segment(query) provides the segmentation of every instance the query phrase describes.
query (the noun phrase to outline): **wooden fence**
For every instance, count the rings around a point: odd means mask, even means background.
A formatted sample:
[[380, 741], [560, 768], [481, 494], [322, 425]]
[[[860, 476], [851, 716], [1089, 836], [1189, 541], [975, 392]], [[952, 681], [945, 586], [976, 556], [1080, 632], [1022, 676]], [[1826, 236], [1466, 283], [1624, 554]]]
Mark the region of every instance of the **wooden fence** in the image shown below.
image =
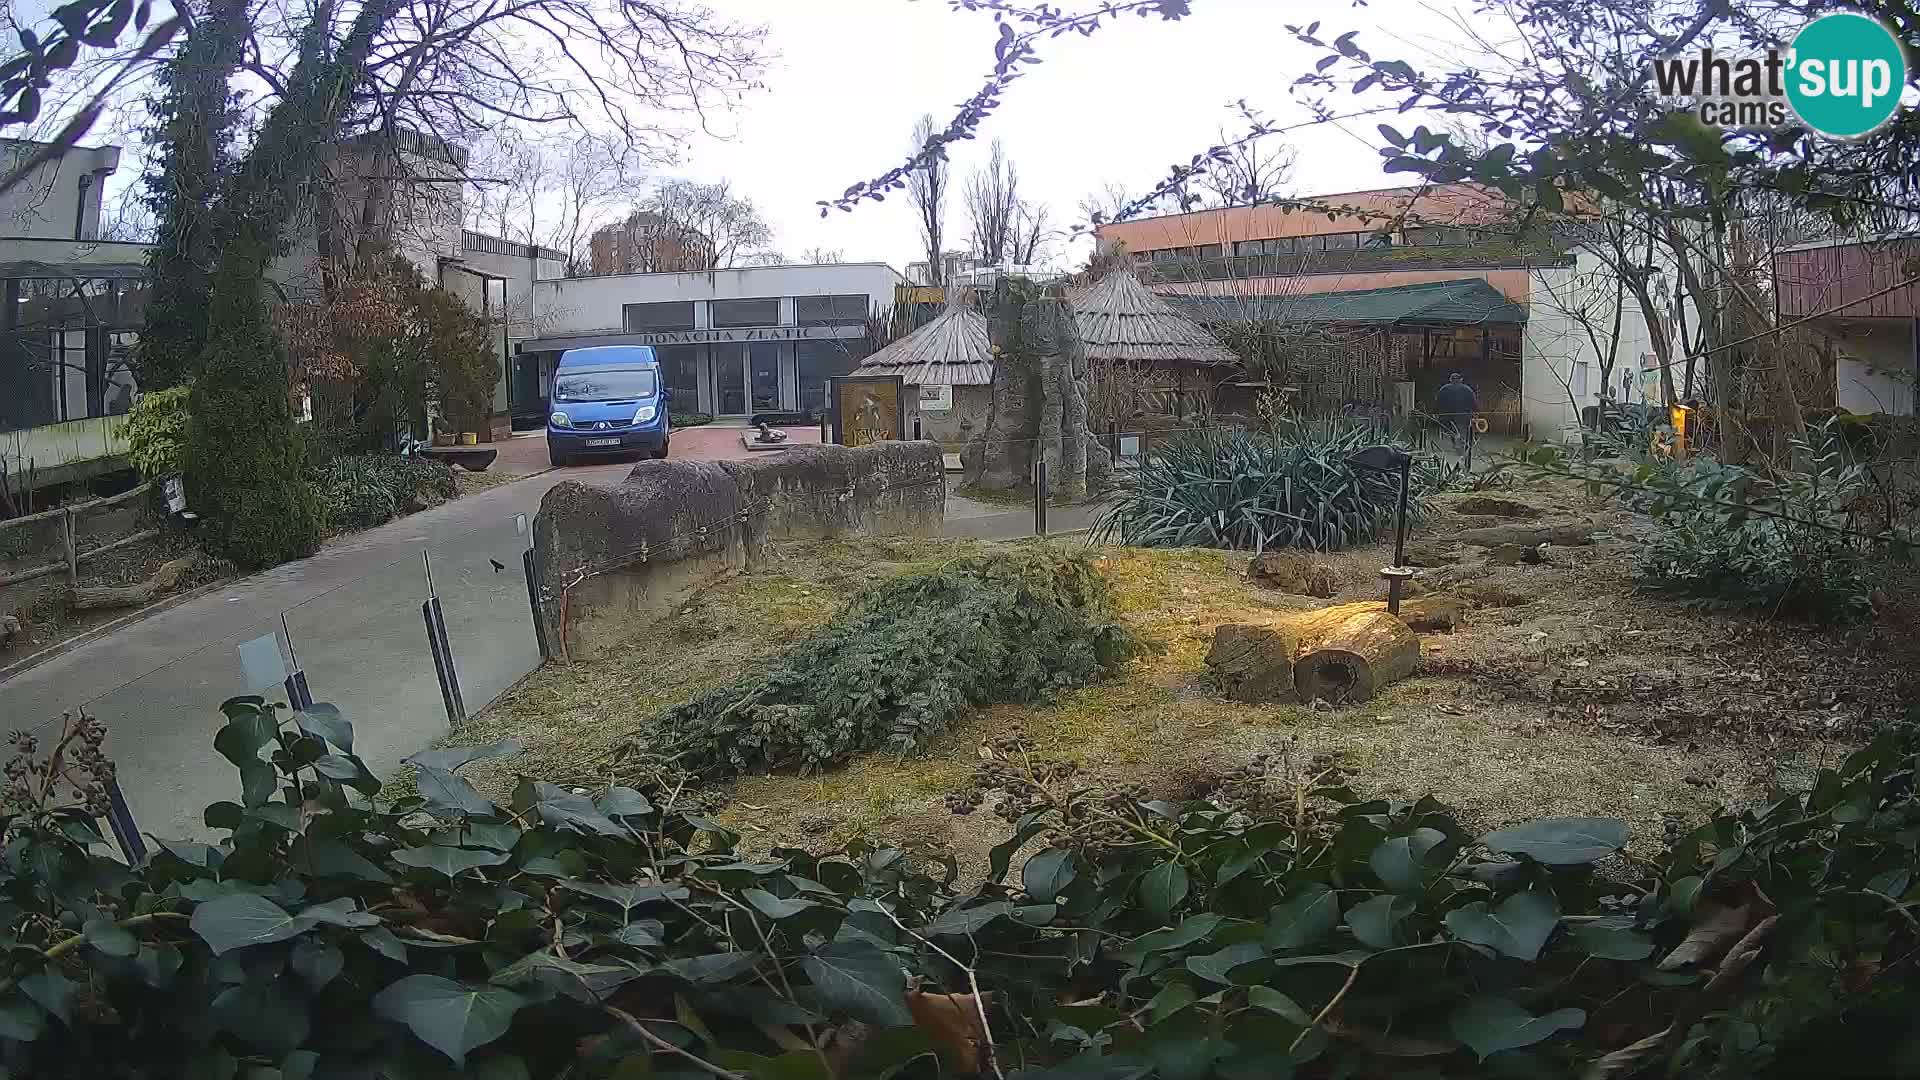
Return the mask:
[[0, 575], [0, 588], [65, 571], [70, 581], [77, 583], [80, 563], [98, 555], [157, 536], [161, 531], [157, 528], [148, 528], [84, 551], [77, 549], [75, 520], [77, 516], [98, 511], [136, 499], [151, 492], [154, 485], [150, 481], [120, 494], [0, 521], [0, 531], [52, 520], [59, 522], [63, 558], [59, 561]]

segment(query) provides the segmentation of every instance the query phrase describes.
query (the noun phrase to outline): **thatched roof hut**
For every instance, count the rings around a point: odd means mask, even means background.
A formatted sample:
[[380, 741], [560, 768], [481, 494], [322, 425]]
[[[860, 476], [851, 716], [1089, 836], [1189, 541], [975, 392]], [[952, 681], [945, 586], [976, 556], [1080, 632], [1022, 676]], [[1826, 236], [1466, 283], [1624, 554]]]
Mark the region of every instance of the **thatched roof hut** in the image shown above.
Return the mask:
[[1073, 298], [1073, 318], [1087, 347], [1087, 359], [1112, 363], [1194, 363], [1202, 366], [1241, 362], [1215, 336], [1150, 290], [1126, 269], [1116, 269]]
[[900, 375], [905, 385], [989, 386], [993, 380], [988, 325], [985, 316], [961, 301], [954, 301], [937, 318], [861, 360], [856, 373], [863, 375]]
[[1116, 268], [1089, 287], [1070, 297], [1079, 331], [1091, 362], [1212, 365], [1236, 365], [1240, 360], [1200, 324], [1145, 287], [1130, 270]]

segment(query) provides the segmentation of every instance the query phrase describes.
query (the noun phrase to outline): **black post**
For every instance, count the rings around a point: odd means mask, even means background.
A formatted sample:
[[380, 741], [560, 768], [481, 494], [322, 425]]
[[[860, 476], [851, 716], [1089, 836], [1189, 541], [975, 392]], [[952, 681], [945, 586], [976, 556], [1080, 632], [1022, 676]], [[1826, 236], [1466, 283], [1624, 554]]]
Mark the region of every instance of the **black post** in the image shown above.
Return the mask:
[[916, 442], [922, 439], [922, 422], [920, 414], [916, 412], [913, 418], [913, 438]]
[[430, 647], [450, 724], [457, 726], [465, 721], [466, 716], [445, 626], [444, 614], [434, 587], [429, 553], [422, 551], [429, 596], [421, 605]]
[[1036, 453], [1034, 465], [1035, 513], [1035, 535], [1043, 537], [1047, 534], [1047, 516], [1048, 482], [1046, 463], [1043, 453]]
[[539, 579], [535, 550], [530, 546], [523, 554], [523, 564], [534, 629], [543, 663], [552, 657], [548, 643], [539, 603]]
[[[1393, 565], [1397, 570], [1404, 567], [1411, 458], [1409, 454], [1402, 461], [1399, 472], [1400, 485], [1397, 510], [1396, 537]], [[1398, 615], [1405, 576], [1397, 574], [1389, 578], [1388, 611]]]
[[295, 668], [286, 678], [283, 685], [288, 695], [289, 703], [295, 710], [309, 710], [314, 704], [303, 670]]

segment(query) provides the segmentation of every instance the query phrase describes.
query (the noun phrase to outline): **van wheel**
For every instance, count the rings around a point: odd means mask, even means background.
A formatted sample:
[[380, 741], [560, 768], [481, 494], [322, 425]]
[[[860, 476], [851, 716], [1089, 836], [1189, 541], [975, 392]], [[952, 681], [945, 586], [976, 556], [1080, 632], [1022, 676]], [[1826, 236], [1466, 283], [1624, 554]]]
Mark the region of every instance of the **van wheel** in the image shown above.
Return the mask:
[[664, 439], [658, 449], [653, 451], [651, 455], [653, 459], [664, 459], [668, 458], [670, 450], [670, 439]]
[[570, 461], [569, 456], [555, 449], [550, 446], [549, 451], [549, 456], [550, 464], [555, 467], [565, 467], [569, 465]]

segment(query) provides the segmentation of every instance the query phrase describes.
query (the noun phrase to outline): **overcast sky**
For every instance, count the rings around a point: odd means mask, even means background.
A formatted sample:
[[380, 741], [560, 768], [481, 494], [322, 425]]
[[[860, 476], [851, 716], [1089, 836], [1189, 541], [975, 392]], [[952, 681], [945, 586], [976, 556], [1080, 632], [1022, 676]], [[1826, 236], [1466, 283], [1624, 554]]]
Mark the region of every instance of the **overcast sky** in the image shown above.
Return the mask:
[[[1290, 85], [1324, 53], [1296, 43], [1284, 24], [1320, 18], [1322, 39], [1352, 28], [1393, 55], [1417, 58], [1458, 35], [1440, 12], [1414, 0], [1380, 0], [1368, 7], [1259, 0], [1192, 0], [1193, 14], [1176, 22], [1125, 17], [1087, 38], [1071, 36], [1042, 43], [1044, 62], [1019, 81], [976, 141], [953, 151], [954, 193], [946, 224], [951, 247], [963, 247], [967, 223], [958, 196], [965, 177], [986, 155], [988, 139], [999, 136], [1019, 170], [1023, 194], [1049, 204], [1055, 221], [1068, 225], [1081, 198], [1111, 180], [1135, 191], [1150, 187], [1174, 164], [1210, 144], [1219, 126], [1241, 127], [1232, 103], [1242, 98], [1280, 123], [1309, 119]], [[727, 179], [759, 206], [776, 231], [777, 248], [795, 260], [808, 248], [841, 249], [848, 261], [881, 260], [900, 268], [920, 255], [916, 225], [904, 192], [822, 219], [814, 202], [892, 167], [905, 157], [915, 119], [930, 110], [942, 127], [991, 69], [996, 28], [988, 14], [951, 11], [943, 0], [711, 0], [716, 10], [768, 25], [772, 60], [762, 90], [712, 125], [728, 137], [691, 139], [683, 163], [665, 170], [702, 180]], [[1328, 193], [1406, 182], [1380, 171], [1374, 119], [1318, 126], [1287, 137], [1300, 152], [1292, 186], [1296, 193]]]

